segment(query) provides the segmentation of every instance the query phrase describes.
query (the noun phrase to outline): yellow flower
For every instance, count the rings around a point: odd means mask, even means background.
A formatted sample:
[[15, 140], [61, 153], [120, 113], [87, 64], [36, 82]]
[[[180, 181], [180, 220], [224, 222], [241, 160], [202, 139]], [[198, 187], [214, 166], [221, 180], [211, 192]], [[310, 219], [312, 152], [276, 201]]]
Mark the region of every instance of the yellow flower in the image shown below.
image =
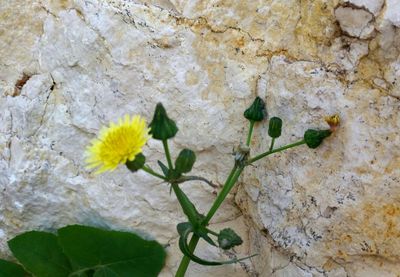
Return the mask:
[[142, 148], [150, 137], [148, 128], [144, 119], [139, 116], [130, 117], [129, 115], [125, 115], [123, 119], [119, 117], [118, 124], [111, 122], [109, 128], [103, 127], [98, 138], [91, 141], [91, 145], [86, 148], [86, 162], [88, 168], [97, 168], [96, 173], [101, 173], [108, 170], [112, 171], [120, 164], [124, 164], [128, 161], [126, 160], [133, 161], [136, 155], [142, 152]]

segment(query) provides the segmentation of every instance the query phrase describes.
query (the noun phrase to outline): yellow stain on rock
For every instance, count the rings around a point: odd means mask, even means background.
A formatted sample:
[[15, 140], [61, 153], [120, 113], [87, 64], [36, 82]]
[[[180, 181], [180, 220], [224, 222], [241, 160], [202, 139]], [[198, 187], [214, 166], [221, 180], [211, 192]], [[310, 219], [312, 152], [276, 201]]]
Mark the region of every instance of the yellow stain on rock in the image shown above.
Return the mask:
[[329, 230], [329, 234], [324, 243], [325, 248], [333, 257], [345, 260], [350, 256], [357, 255], [369, 255], [377, 256], [389, 260], [396, 260], [400, 258], [400, 253], [399, 249], [400, 243], [400, 202], [392, 201], [385, 203], [385, 199], [376, 199], [376, 201], [370, 201], [365, 203], [358, 207], [354, 207], [347, 213], [345, 217], [340, 220], [346, 224], [336, 224]]

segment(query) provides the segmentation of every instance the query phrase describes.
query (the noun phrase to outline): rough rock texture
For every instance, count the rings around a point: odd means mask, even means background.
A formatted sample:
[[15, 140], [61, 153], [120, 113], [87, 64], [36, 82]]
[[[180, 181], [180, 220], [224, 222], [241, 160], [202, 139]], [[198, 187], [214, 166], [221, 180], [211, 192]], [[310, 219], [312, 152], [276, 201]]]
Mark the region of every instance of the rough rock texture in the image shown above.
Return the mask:
[[[51, 0], [12, 1], [0, 0], [0, 250], [2, 258], [9, 256], [6, 241], [22, 231], [34, 229], [50, 230], [73, 222], [129, 230], [142, 231], [168, 245], [168, 262], [162, 276], [173, 276], [181, 256], [177, 246], [175, 226], [184, 219], [176, 201], [166, 185], [142, 173], [131, 175], [124, 168], [98, 176], [85, 170], [82, 152], [101, 126], [126, 113], [145, 115], [149, 120], [156, 103], [162, 101], [181, 129], [171, 147], [176, 152], [186, 146], [198, 152], [195, 173], [222, 184], [230, 168], [232, 147], [244, 138], [247, 128], [242, 112], [257, 94], [266, 100], [270, 115], [280, 116], [284, 121], [283, 136], [276, 142], [279, 146], [300, 139], [307, 127], [326, 127], [321, 117], [338, 112], [342, 119], [341, 128], [316, 151], [303, 147], [273, 156], [247, 169], [238, 187], [213, 220], [211, 228], [234, 227], [245, 239], [245, 244], [233, 252], [222, 252], [202, 246], [199, 255], [217, 260], [259, 252], [256, 258], [238, 265], [215, 267], [191, 266], [188, 276], [384, 276], [398, 276], [400, 269], [400, 61], [400, 0], [301, 1], [293, 0], [238, 1], [128, 0]], [[193, 182], [183, 187], [204, 212], [208, 209], [216, 192], [205, 185]], [[261, 152], [269, 146], [265, 124], [260, 124], [255, 131], [252, 153]], [[144, 150], [155, 168], [155, 161], [162, 158], [162, 146], [152, 140]]]

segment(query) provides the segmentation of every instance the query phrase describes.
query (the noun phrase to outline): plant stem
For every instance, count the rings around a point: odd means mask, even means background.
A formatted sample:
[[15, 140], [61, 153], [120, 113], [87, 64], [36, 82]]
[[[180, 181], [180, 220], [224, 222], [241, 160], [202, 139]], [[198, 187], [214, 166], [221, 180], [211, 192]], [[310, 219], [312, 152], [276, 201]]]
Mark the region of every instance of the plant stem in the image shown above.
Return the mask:
[[[244, 167], [269, 155], [275, 153], [294, 147], [305, 144], [305, 140], [302, 140], [273, 150], [273, 143], [269, 151], [261, 154], [253, 158], [250, 158], [244, 166], [239, 166], [235, 164], [223, 187], [221, 191], [218, 195], [213, 204], [202, 223], [203, 226], [207, 226], [212, 217], [218, 209], [238, 179], [244, 168]], [[190, 262], [190, 258], [185, 255], [182, 259], [178, 269], [176, 273], [175, 277], [184, 277]], [[196, 247], [198, 242], [200, 238], [195, 234], [193, 234], [189, 243], [189, 248], [192, 253]], [[253, 126], [250, 125], [249, 136], [248, 134], [247, 142], [249, 143], [251, 139], [252, 130]]]
[[253, 130], [255, 122], [256, 121], [250, 121], [250, 125], [247, 138], [246, 145], [249, 146], [251, 141]]
[[[175, 277], [184, 277], [190, 262], [190, 258], [186, 257], [188, 256], [183, 256], [178, 269], [175, 275]], [[193, 254], [194, 249], [195, 249], [200, 238], [195, 234], [193, 234], [189, 243], [189, 248]]]
[[300, 140], [300, 141], [278, 148], [266, 152], [256, 156], [256, 157], [251, 158], [247, 161], [247, 165], [248, 165], [265, 157], [274, 153], [280, 152], [284, 150], [298, 146], [307, 143], [303, 140]]
[[217, 237], [218, 237], [219, 234], [207, 228], [205, 229], [211, 234]]
[[238, 179], [244, 168], [244, 166], [239, 166], [235, 171], [231, 178], [223, 187], [221, 191], [218, 195], [213, 204], [202, 223], [202, 224], [206, 226], [209, 222], [222, 203], [225, 199], [228, 194], [231, 190]]
[[168, 164], [170, 170], [173, 170], [173, 166], [170, 153], [169, 151], [168, 142], [167, 140], [163, 140], [163, 145], [166, 157]]
[[[175, 277], [184, 277], [190, 262], [190, 258], [186, 257], [188, 256], [183, 256], [178, 269], [175, 275]], [[200, 238], [195, 234], [193, 234], [189, 243], [189, 248], [192, 253], [193, 253], [195, 249]], [[235, 174], [237, 169], [237, 165], [235, 165], [232, 169], [229, 175], [224, 184], [223, 188], [229, 185], [232, 179]], [[218, 197], [214, 202], [217, 201]]]
[[275, 140], [275, 138], [272, 138], [269, 150], [270, 151], [274, 150], [273, 149], [274, 144]]
[[142, 170], [148, 173], [153, 176], [157, 177], [165, 181], [166, 181], [166, 178], [160, 174], [157, 173], [149, 167], [145, 165], [142, 168]]

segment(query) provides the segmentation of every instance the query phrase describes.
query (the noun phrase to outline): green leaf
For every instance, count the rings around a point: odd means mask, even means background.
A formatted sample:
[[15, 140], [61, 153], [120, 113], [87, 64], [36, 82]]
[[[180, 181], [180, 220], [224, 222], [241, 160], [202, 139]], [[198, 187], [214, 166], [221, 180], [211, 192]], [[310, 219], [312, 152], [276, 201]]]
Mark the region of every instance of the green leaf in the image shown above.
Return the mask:
[[189, 221], [194, 227], [195, 228], [200, 225], [203, 218], [203, 216], [199, 213], [194, 205], [187, 196], [180, 188], [177, 184], [172, 184], [172, 187], [179, 202], [185, 215], [186, 215]]
[[192, 150], [188, 149], [183, 149], [179, 154], [175, 162], [175, 169], [178, 174], [185, 173], [187, 173], [191, 171], [194, 164], [196, 160], [196, 156], [194, 152]]
[[126, 232], [111, 231], [85, 226], [73, 225], [62, 228], [58, 230], [59, 238], [59, 242], [63, 249], [65, 254], [69, 257], [74, 268], [75, 272], [91, 269], [95, 269], [94, 277], [103, 276], [111, 277], [112, 276], [125, 277], [138, 276], [149, 277], [158, 275], [164, 265], [166, 253], [163, 247], [155, 241], [149, 241], [143, 239], [137, 235]]
[[61, 247], [58, 243], [56, 235], [45, 232], [31, 231], [17, 236], [9, 241], [8, 244], [13, 254], [26, 269], [28, 271], [37, 277], [61, 277], [68, 276], [71, 270], [71, 266], [67, 258], [62, 251]]
[[95, 273], [93, 277], [119, 277], [120, 275], [111, 269], [107, 267], [103, 267], [103, 268], [98, 269]]
[[182, 222], [177, 225], [177, 230], [180, 236], [182, 236], [185, 232], [188, 228], [189, 229], [193, 230], [195, 234], [204, 239], [205, 241], [214, 246], [216, 246], [216, 245], [212, 239], [208, 236], [208, 233], [205, 227], [196, 228], [198, 229], [196, 230], [190, 222]]
[[25, 271], [21, 265], [0, 259], [0, 277], [26, 277], [31, 276], [30, 274]]
[[235, 246], [241, 245], [243, 242], [239, 235], [236, 234], [233, 230], [229, 228], [224, 228], [226, 229], [221, 230], [218, 236], [218, 243], [221, 248], [225, 250], [229, 249]]
[[169, 170], [167, 166], [160, 161], [158, 160], [157, 162], [161, 169], [164, 175], [164, 176], [168, 178], [169, 176]]
[[189, 222], [182, 222], [178, 224], [177, 225], [177, 230], [179, 235], [182, 236], [183, 236], [186, 230], [189, 229], [193, 229], [193, 227], [191, 223]]

